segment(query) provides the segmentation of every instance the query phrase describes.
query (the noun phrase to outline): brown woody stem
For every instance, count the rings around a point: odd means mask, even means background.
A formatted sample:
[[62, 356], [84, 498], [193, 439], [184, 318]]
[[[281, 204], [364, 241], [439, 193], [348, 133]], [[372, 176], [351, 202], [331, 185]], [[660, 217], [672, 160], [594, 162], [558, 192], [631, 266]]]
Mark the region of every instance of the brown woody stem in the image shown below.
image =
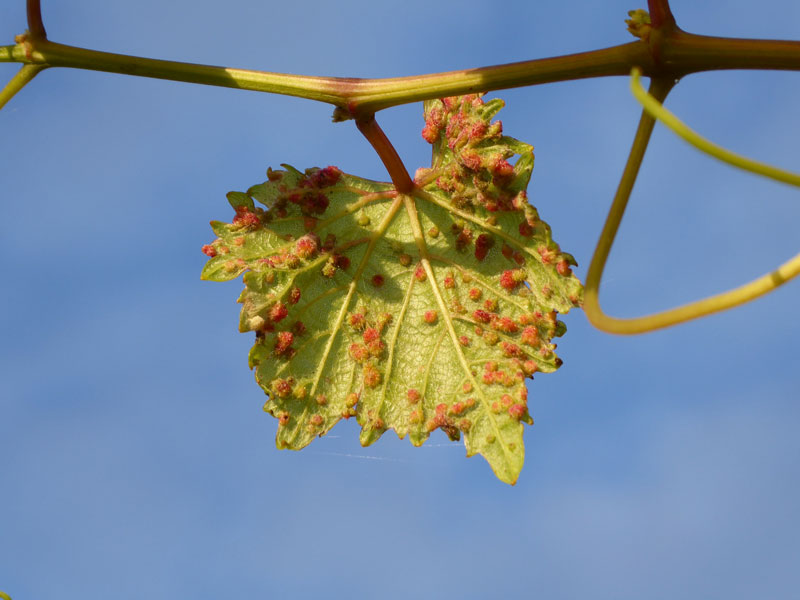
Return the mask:
[[408, 194], [413, 190], [414, 185], [405, 166], [394, 147], [376, 121], [373, 114], [365, 118], [357, 118], [356, 123], [357, 127], [374, 148], [387, 170], [398, 192]]
[[655, 28], [670, 28], [675, 27], [676, 24], [675, 19], [671, 11], [668, 0], [648, 0], [648, 6], [651, 24]]
[[27, 0], [26, 7], [27, 13], [28, 29], [31, 36], [38, 39], [42, 40], [46, 39], [46, 31], [42, 20], [40, 0]]

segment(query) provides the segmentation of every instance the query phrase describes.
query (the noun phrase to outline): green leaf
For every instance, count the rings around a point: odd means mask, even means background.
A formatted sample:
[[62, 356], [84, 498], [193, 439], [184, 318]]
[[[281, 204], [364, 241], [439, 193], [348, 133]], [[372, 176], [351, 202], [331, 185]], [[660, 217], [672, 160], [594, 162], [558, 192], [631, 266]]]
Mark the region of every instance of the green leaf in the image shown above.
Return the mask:
[[[330, 430], [340, 420], [355, 416], [362, 427], [360, 441], [366, 447], [390, 429], [419, 446], [438, 428], [456, 441], [463, 435], [469, 456], [483, 454], [500, 480], [514, 484], [524, 463], [523, 423], [531, 424], [525, 380], [536, 372], [553, 372], [561, 363], [551, 339], [566, 332], [556, 316], [581, 303], [582, 286], [569, 269], [575, 261], [552, 241], [550, 229], [528, 202], [525, 191], [533, 165], [532, 146], [502, 135], [502, 124], [490, 122], [503, 103], [474, 95], [426, 103], [424, 138], [433, 144], [432, 167], [417, 171], [415, 192], [401, 195], [392, 186], [343, 174], [336, 168], [268, 171], [268, 181], [228, 197], [237, 214], [232, 223], [211, 222], [218, 239], [202, 249], [210, 257], [201, 277], [223, 282], [244, 273], [240, 330], [257, 332], [249, 360], [257, 381], [269, 397], [263, 409], [279, 419], [277, 447], [299, 449]], [[507, 160], [520, 154], [513, 167]]]

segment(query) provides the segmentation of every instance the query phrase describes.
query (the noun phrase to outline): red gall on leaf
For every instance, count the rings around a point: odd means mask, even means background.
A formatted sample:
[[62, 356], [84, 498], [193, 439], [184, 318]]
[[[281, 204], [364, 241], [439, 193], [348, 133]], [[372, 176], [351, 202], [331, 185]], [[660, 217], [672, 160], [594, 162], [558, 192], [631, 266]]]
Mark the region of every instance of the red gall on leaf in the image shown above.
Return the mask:
[[269, 316], [272, 322], [277, 323], [284, 319], [288, 314], [288, 308], [283, 303], [279, 302], [272, 306], [269, 312]]
[[434, 310], [429, 310], [424, 313], [424, 321], [429, 324], [434, 324], [437, 322], [438, 316], [437, 312]]
[[286, 331], [282, 331], [277, 333], [277, 339], [274, 351], [276, 355], [283, 355], [291, 352], [291, 346], [294, 340], [294, 336], [292, 332]]

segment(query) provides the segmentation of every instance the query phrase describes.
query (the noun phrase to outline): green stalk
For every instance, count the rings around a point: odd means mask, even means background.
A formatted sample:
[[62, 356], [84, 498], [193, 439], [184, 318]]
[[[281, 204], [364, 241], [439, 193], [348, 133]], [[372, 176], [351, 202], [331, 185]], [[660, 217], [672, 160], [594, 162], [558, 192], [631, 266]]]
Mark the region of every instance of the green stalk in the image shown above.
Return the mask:
[[763, 276], [731, 290], [669, 310], [637, 318], [621, 319], [606, 315], [599, 305], [599, 288], [604, 268], [623, 215], [656, 119], [662, 122], [681, 137], [705, 153], [731, 165], [781, 182], [800, 187], [800, 176], [741, 156], [716, 145], [693, 131], [663, 107], [662, 103], [673, 83], [653, 81], [649, 94], [639, 84], [640, 73], [634, 68], [631, 80], [632, 93], [642, 103], [644, 110], [629, 158], [605, 225], [590, 265], [585, 288], [584, 310], [593, 326], [606, 332], [625, 335], [644, 333], [682, 323], [743, 304], [772, 291], [800, 274], [800, 254]]
[[[642, 112], [629, 156], [590, 264], [585, 285], [583, 308], [590, 322], [597, 328], [610, 333], [631, 334], [650, 330], [654, 328], [646, 318], [630, 320], [623, 320], [610, 317], [603, 312], [599, 305], [599, 290], [603, 272], [626, 208], [655, 124], [655, 119], [646, 112]], [[653, 79], [649, 92], [660, 101], [664, 100], [674, 85], [673, 80]]]
[[0, 92], [0, 110], [26, 85], [40, 72], [48, 67], [44, 65], [24, 64], [17, 73]]
[[641, 104], [646, 112], [671, 130], [677, 135], [702, 152], [732, 166], [784, 183], [800, 187], [800, 174], [793, 173], [740, 155], [724, 148], [703, 137], [686, 125], [643, 88], [640, 83], [641, 71], [633, 68], [631, 75], [631, 90], [633, 95]]

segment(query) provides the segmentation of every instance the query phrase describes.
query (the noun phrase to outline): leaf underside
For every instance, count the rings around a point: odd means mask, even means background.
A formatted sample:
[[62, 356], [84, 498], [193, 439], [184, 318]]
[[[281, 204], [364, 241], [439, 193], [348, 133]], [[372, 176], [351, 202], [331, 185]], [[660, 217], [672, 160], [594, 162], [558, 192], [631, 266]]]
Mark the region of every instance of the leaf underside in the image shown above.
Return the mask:
[[[244, 273], [240, 332], [254, 331], [257, 337], [248, 357], [258, 383], [269, 397], [263, 409], [278, 418], [277, 447], [299, 449], [326, 433], [340, 420], [357, 417], [362, 445], [372, 444], [389, 428], [419, 446], [439, 427], [454, 441], [464, 437], [468, 456], [482, 453], [500, 480], [514, 484], [523, 465], [523, 423], [533, 424], [528, 411], [525, 379], [537, 372], [552, 372], [560, 365], [551, 340], [566, 330], [556, 316], [581, 303], [582, 285], [572, 273], [573, 257], [562, 253], [525, 194], [533, 165], [533, 147], [502, 135], [502, 124], [490, 121], [504, 103], [473, 95], [426, 102], [424, 138], [433, 145], [432, 167], [418, 170], [412, 195], [399, 194], [393, 186], [343, 174], [336, 168], [268, 171], [268, 181], [227, 197], [237, 213], [232, 223], [211, 222], [217, 240], [202, 249], [210, 257], [201, 278], [224, 282]], [[513, 167], [507, 160], [519, 154]]]

